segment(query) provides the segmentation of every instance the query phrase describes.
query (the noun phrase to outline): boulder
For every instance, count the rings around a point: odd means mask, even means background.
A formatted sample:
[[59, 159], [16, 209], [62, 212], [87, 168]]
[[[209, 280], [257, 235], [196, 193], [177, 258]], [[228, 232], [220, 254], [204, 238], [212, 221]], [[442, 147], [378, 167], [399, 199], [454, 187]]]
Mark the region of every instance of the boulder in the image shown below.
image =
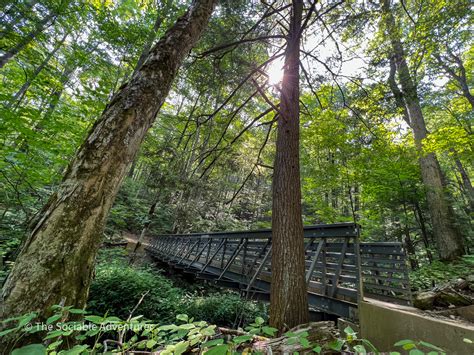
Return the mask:
[[414, 307], [424, 310], [432, 310], [434, 307], [434, 303], [436, 299], [437, 295], [436, 293], [431, 291], [426, 291], [428, 292], [422, 292], [417, 294], [414, 299], [413, 303]]

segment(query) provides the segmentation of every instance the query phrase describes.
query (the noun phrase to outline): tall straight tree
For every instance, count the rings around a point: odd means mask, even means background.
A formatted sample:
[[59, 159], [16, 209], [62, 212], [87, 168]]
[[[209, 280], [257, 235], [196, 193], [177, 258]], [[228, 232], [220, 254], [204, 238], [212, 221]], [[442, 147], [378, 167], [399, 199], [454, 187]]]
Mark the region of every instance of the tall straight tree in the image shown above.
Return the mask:
[[305, 257], [302, 216], [299, 157], [299, 98], [300, 94], [299, 81], [300, 46], [302, 26], [303, 0], [293, 0], [289, 32], [287, 40], [284, 74], [281, 86], [280, 104], [273, 178], [272, 235], [272, 266], [270, 320], [272, 326], [279, 329], [290, 328], [308, 321], [308, 311], [307, 288], [305, 280]]
[[398, 75], [398, 79], [401, 89], [399, 89], [392, 76], [391, 88], [398, 103], [402, 103], [408, 123], [413, 132], [416, 147], [419, 153], [419, 163], [423, 182], [425, 186], [428, 205], [433, 226], [433, 233], [442, 260], [451, 260], [464, 254], [463, 240], [455, 224], [455, 215], [444, 190], [443, 175], [435, 153], [423, 153], [423, 140], [428, 137], [428, 132], [421, 107], [416, 85], [409, 68], [404, 48], [400, 36], [400, 31], [391, 8], [391, 0], [381, 0], [382, 12], [382, 20], [391, 45], [392, 61], [392, 74], [394, 68]]
[[51, 305], [62, 303], [82, 308], [85, 304], [94, 267], [95, 257], [100, 244], [106, 218], [123, 179], [143, 140], [165, 100], [181, 64], [197, 41], [205, 28], [217, 0], [194, 0], [187, 12], [166, 33], [150, 51], [146, 60], [129, 81], [113, 97], [69, 165], [59, 189], [49, 200], [40, 213], [2, 290], [2, 305], [3, 317], [16, 315], [35, 310], [40, 311], [42, 316], [47, 316]]

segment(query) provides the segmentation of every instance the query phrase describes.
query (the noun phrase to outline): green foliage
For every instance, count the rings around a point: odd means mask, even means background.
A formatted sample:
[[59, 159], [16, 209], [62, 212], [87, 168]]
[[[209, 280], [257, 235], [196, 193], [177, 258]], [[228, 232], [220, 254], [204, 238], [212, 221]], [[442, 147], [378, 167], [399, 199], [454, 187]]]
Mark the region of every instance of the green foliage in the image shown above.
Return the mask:
[[257, 316], [254, 322], [249, 324], [250, 325], [245, 328], [245, 330], [249, 332], [249, 334], [258, 334], [272, 337], [277, 333], [278, 329], [271, 327], [270, 327], [265, 324], [265, 320], [261, 317]]
[[181, 302], [180, 311], [196, 319], [202, 319], [210, 323], [225, 326], [232, 326], [236, 324], [247, 324], [253, 321], [259, 315], [265, 315], [267, 310], [265, 304], [243, 299], [237, 294], [233, 292], [223, 291], [217, 293], [213, 293], [205, 296], [187, 295], [182, 298]]
[[431, 264], [428, 264], [410, 273], [410, 283], [412, 288], [417, 289], [427, 289], [433, 287], [433, 284], [438, 285], [459, 278], [465, 278], [471, 275], [474, 267], [474, 257], [472, 256], [466, 256], [454, 262], [446, 263], [439, 261], [435, 261]]
[[177, 311], [177, 308], [181, 301], [182, 293], [179, 289], [174, 287], [170, 281], [158, 273], [150, 269], [129, 267], [121, 263], [102, 263], [97, 266], [95, 278], [91, 285], [88, 306], [90, 311], [96, 314], [104, 314], [108, 312], [122, 318], [127, 317], [143, 295], [145, 295], [143, 301], [138, 307], [136, 312], [153, 321], [163, 323], [172, 321]]
[[[112, 316], [101, 316], [90, 314], [84, 310], [55, 305], [52, 309], [52, 315], [44, 322], [40, 322], [35, 312], [18, 317], [5, 320], [1, 323], [11, 327], [0, 333], [0, 337], [8, 336], [13, 342], [20, 337], [41, 333], [42, 342], [26, 345], [13, 351], [13, 355], [46, 354], [65, 355], [109, 352], [146, 351], [160, 351], [161, 354], [178, 355], [188, 352], [200, 352], [204, 354], [225, 355], [229, 354], [252, 353], [246, 345], [255, 340], [256, 333], [272, 337], [276, 334], [276, 329], [267, 326], [263, 318], [259, 317], [247, 328], [247, 334], [223, 338], [216, 325], [211, 325], [204, 321], [197, 321], [185, 314], [177, 314], [172, 324], [157, 324], [146, 320], [141, 316], [130, 316], [125, 320]], [[363, 354], [380, 354], [370, 341], [358, 338], [356, 333], [348, 326], [344, 331], [344, 338], [339, 338], [328, 344], [314, 344], [308, 339], [309, 333], [303, 330], [284, 333], [284, 343], [288, 345], [299, 344], [303, 350], [320, 354], [327, 352]], [[401, 340], [393, 346], [400, 347], [411, 355], [423, 355], [425, 350], [430, 355], [445, 354], [444, 350], [432, 344], [423, 341]], [[83, 320], [71, 320], [79, 315], [83, 316]], [[400, 352], [390, 352], [394, 355], [400, 355]], [[464, 341], [472, 343], [468, 338]]]
[[236, 324], [249, 324], [259, 315], [266, 315], [267, 309], [264, 303], [243, 299], [236, 292], [222, 290], [216, 291], [206, 287], [190, 287], [184, 283], [173, 282], [154, 269], [127, 265], [126, 253], [120, 247], [110, 249], [102, 249], [99, 254], [95, 277], [91, 285], [88, 303], [88, 310], [95, 314], [113, 314], [126, 319], [144, 294], [145, 295], [135, 312], [156, 323], [163, 324], [174, 321], [175, 314], [186, 314], [195, 319], [201, 319], [213, 324], [217, 324], [221, 326], [232, 326]]
[[[162, 348], [161, 354], [181, 354], [192, 348], [199, 348], [202, 344], [203, 348], [211, 348], [212, 344], [203, 344], [207, 339], [215, 334], [216, 325], [210, 325], [203, 321], [196, 322], [185, 315], [177, 315], [178, 324], [160, 325], [141, 320], [142, 316], [130, 317], [124, 320], [114, 316], [106, 316], [88, 315], [85, 311], [69, 307], [53, 306], [54, 314], [44, 323], [38, 322], [34, 313], [13, 319], [4, 320], [3, 324], [17, 322], [17, 326], [1, 333], [0, 336], [10, 335], [14, 334], [18, 337], [37, 333], [44, 334], [42, 344], [30, 344], [14, 350], [13, 354], [60, 354], [67, 355], [113, 351], [152, 350]], [[85, 314], [83, 321], [70, 320], [74, 314]]]
[[[401, 340], [394, 344], [395, 347], [400, 347], [404, 350], [408, 352], [409, 355], [422, 355], [426, 353], [430, 355], [445, 355], [446, 353], [444, 350], [434, 345], [424, 341], [416, 341], [405, 339], [407, 340]], [[390, 355], [400, 355], [400, 352], [391, 352]]]

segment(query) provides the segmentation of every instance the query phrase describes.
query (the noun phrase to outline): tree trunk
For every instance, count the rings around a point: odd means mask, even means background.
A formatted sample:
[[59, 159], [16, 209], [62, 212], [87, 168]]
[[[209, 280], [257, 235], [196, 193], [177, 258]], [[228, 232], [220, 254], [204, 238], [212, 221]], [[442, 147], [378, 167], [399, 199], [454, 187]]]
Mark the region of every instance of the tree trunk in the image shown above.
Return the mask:
[[422, 240], [424, 245], [428, 260], [430, 264], [433, 262], [433, 257], [430, 248], [430, 241], [426, 227], [422, 211], [418, 202], [419, 201], [415, 201], [414, 206], [414, 212], [415, 218], [418, 222], [420, 226]]
[[303, 0], [293, 0], [292, 12], [286, 52], [284, 75], [282, 83], [280, 102], [280, 109], [277, 132], [276, 153], [274, 166], [273, 185], [272, 230], [272, 268], [270, 306], [270, 325], [281, 330], [290, 328], [308, 321], [309, 314], [308, 310], [307, 287], [305, 279], [305, 258], [301, 202], [300, 170], [299, 163], [299, 57], [301, 28], [303, 4]]
[[445, 194], [443, 180], [443, 176], [436, 155], [432, 153], [425, 154], [423, 151], [422, 142], [427, 137], [428, 133], [421, 108], [415, 84], [411, 76], [394, 17], [390, 8], [390, 0], [381, 0], [385, 25], [391, 44], [399, 80], [403, 94], [403, 98], [409, 118], [410, 125], [413, 131], [415, 144], [420, 156], [419, 161], [422, 178], [426, 191], [428, 205], [433, 225], [433, 232], [437, 245], [441, 260], [452, 260], [464, 254], [464, 250], [463, 239], [458, 230], [455, 224], [455, 217], [454, 212]]
[[41, 33], [42, 33], [47, 26], [50, 20], [54, 20], [56, 15], [52, 13], [47, 16], [42, 20], [36, 24], [35, 28], [29, 33], [27, 34], [25, 38], [21, 40], [18, 44], [4, 53], [0, 58], [0, 70], [6, 64], [24, 48]]
[[149, 57], [128, 83], [119, 90], [106, 107], [101, 117], [92, 128], [87, 138], [68, 167], [59, 189], [50, 199], [41, 212], [39, 220], [32, 226], [32, 230], [3, 288], [3, 318], [35, 310], [44, 318], [48, 315], [50, 306], [61, 303], [79, 308], [85, 307], [94, 266], [94, 260], [100, 244], [106, 218], [122, 181], [147, 131], [151, 126], [169, 91], [180, 65], [199, 38], [205, 27], [211, 14], [215, 0], [195, 0], [186, 14], [177, 20], [150, 52]]
[[140, 56], [134, 69], [134, 74], [141, 67], [147, 58], [150, 50], [156, 38], [158, 31], [161, 26], [163, 19], [162, 15], [169, 7], [170, 0], [168, 0], [164, 9], [158, 9], [158, 13], [154, 25], [145, 42], [145, 45]]
[[53, 50], [48, 53], [46, 57], [34, 71], [31, 76], [22, 86], [15, 94], [12, 99], [12, 100], [8, 106], [10, 107], [14, 105], [17, 107], [19, 106], [24, 96], [35, 79], [48, 64], [50, 60], [62, 46], [68, 35], [68, 33], [65, 33], [61, 40], [57, 44]]

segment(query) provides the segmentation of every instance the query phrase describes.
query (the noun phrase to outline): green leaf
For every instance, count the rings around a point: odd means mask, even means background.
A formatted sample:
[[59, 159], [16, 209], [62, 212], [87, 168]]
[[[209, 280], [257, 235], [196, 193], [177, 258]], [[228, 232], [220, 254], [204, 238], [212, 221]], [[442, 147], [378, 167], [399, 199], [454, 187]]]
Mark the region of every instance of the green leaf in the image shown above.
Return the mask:
[[412, 349], [409, 351], [409, 355], [425, 355], [424, 352], [418, 349]]
[[99, 316], [94, 315], [91, 315], [84, 317], [84, 319], [93, 323], [97, 324], [101, 324], [104, 320], [104, 318]]
[[172, 325], [166, 325], [158, 327], [158, 331], [166, 331], [173, 330], [173, 331], [178, 329], [178, 326], [174, 324], [170, 324]]
[[55, 322], [61, 318], [62, 316], [61, 314], [58, 314], [54, 315], [50, 317], [46, 320], [46, 324], [51, 324]]
[[71, 308], [70, 310], [69, 308], [69, 312], [73, 314], [87, 314], [87, 311], [80, 309]]
[[401, 340], [395, 343], [394, 346], [402, 346], [408, 344], [414, 344], [414, 341], [406, 339], [407, 340]]
[[367, 352], [364, 346], [362, 345], [356, 345], [352, 348], [356, 351], [357, 354], [365, 354], [363, 355], [367, 354]]
[[336, 339], [328, 345], [330, 349], [336, 350], [337, 351], [341, 351], [342, 348], [344, 344], [344, 341], [340, 339]]
[[265, 322], [263, 318], [261, 317], [256, 317], [255, 320], [256, 325], [259, 326], [263, 325]]
[[218, 345], [212, 348], [205, 352], [205, 355], [226, 355], [229, 347], [227, 344], [222, 344], [224, 345]]
[[409, 343], [404, 345], [401, 347], [405, 350], [410, 350], [416, 348], [416, 345], [411, 343]]
[[317, 345], [319, 346], [314, 347], [312, 350], [315, 352], [319, 354], [319, 352], [320, 354], [322, 349], [321, 346]]
[[235, 344], [240, 344], [248, 341], [254, 338], [250, 335], [241, 335], [243, 336], [238, 336], [232, 339], [232, 342]]
[[378, 353], [378, 350], [377, 349], [369, 340], [365, 339], [361, 339], [359, 340], [369, 348], [371, 352]]
[[19, 322], [18, 327], [20, 328], [28, 324], [32, 320], [37, 317], [37, 314], [33, 312], [22, 317]]
[[149, 339], [146, 343], [146, 347], [150, 349], [152, 349], [157, 343], [157, 341], [153, 339]]
[[0, 337], [8, 334], [14, 331], [18, 330], [18, 328], [11, 328], [0, 332]]
[[103, 322], [112, 323], [116, 323], [121, 322], [123, 321], [119, 318], [114, 316], [109, 317], [105, 318]]
[[265, 334], [273, 337], [276, 333], [278, 330], [278, 329], [268, 326], [263, 326], [262, 328], [262, 332]]
[[12, 355], [42, 355], [46, 354], [46, 347], [41, 344], [32, 344], [13, 350]]
[[464, 337], [463, 342], [470, 344], [473, 344], [473, 341], [471, 339], [465, 338]]
[[215, 325], [211, 325], [201, 330], [201, 334], [205, 335], [206, 336], [211, 336], [215, 334]]
[[57, 347], [63, 343], [63, 340], [61, 339], [59, 340], [54, 342], [50, 344], [49, 345], [47, 348], [48, 351], [51, 351], [57, 348]]
[[79, 355], [90, 347], [86, 346], [88, 345], [77, 345], [72, 348], [72, 349], [62, 352], [63, 355]]
[[[224, 343], [224, 339], [216, 339], [203, 343], [201, 346], [201, 348], [205, 348], [205, 347], [209, 348], [216, 345], [220, 345]], [[235, 338], [234, 339], [235, 341]]]
[[353, 329], [349, 326], [345, 328], [344, 331], [346, 334], [351, 335], [355, 333]]
[[432, 344], [424, 341], [419, 341], [419, 344], [428, 348], [433, 349], [440, 352], [444, 352], [444, 350], [443, 349]]
[[188, 320], [188, 315], [184, 314], [178, 314], [176, 317], [176, 319], [182, 321], [187, 322]]
[[305, 348], [310, 347], [310, 343], [307, 338], [306, 338], [302, 337], [304, 338], [299, 338], [299, 341], [302, 347], [303, 346]]
[[189, 345], [189, 342], [187, 341], [181, 341], [175, 345], [174, 354], [175, 355], [180, 355], [184, 353], [187, 349]]

